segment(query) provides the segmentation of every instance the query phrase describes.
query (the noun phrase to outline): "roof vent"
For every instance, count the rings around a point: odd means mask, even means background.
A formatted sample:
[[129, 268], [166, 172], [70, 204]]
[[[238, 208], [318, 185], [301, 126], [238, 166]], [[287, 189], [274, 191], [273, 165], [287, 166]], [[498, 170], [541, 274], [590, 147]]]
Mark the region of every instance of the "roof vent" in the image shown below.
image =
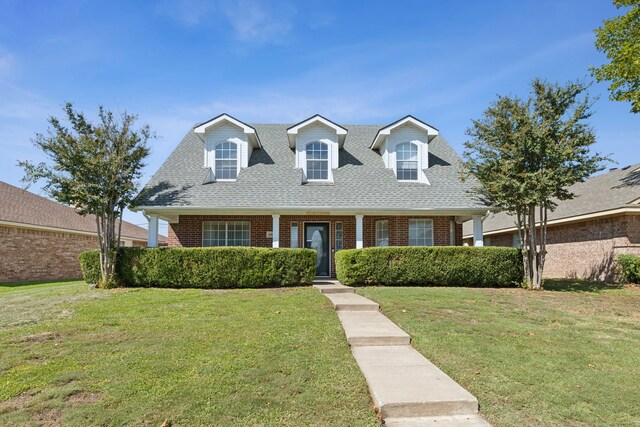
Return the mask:
[[610, 168], [609, 171], [609, 172], [614, 171], [618, 169], [617, 167], [612, 167], [614, 168]]

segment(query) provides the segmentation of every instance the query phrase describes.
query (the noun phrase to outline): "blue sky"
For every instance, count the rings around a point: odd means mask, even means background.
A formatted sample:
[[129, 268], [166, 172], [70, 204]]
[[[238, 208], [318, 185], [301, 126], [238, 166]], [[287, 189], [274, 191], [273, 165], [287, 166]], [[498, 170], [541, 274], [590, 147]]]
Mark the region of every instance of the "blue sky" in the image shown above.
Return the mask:
[[[343, 124], [387, 124], [409, 113], [435, 126], [460, 153], [471, 119], [478, 118], [497, 94], [526, 96], [530, 80], [536, 76], [559, 82], [589, 77], [588, 66], [601, 64], [605, 57], [594, 49], [594, 30], [604, 20], [620, 13], [608, 0], [544, 1], [386, 1], [290, 1], [224, 0], [207, 2], [187, 0], [133, 1], [56, 1], [0, 0], [0, 180], [18, 185], [23, 172], [16, 166], [17, 160], [42, 160], [42, 156], [29, 142], [35, 132], [46, 131], [48, 115], [60, 116], [63, 103], [69, 101], [92, 116], [100, 104], [112, 110], [136, 113], [157, 132], [143, 181], [153, 174], [192, 125], [224, 112], [250, 123], [296, 122], [317, 113]], [[598, 134], [597, 152], [610, 153], [622, 166], [640, 161], [640, 115], [632, 115], [627, 104], [609, 101], [605, 84], [595, 84], [590, 93], [600, 96], [592, 122]], [[139, 214], [129, 213], [124, 217], [139, 225], [145, 222]]]

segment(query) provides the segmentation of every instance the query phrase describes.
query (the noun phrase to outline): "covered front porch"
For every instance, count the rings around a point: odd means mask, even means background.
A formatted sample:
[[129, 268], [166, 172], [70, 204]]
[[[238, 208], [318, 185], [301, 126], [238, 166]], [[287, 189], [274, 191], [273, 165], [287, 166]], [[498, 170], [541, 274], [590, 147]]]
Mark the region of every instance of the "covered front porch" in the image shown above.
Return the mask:
[[317, 277], [335, 277], [334, 252], [343, 249], [354, 249], [377, 246], [462, 246], [462, 223], [470, 219], [474, 221], [475, 246], [482, 246], [482, 222], [485, 214], [478, 212], [423, 212], [362, 212], [282, 211], [278, 213], [256, 212], [233, 212], [183, 211], [175, 212], [144, 212], [149, 221], [149, 247], [157, 247], [158, 221], [162, 219], [168, 221], [168, 247], [242, 246], [296, 248], [311, 248], [318, 252]]

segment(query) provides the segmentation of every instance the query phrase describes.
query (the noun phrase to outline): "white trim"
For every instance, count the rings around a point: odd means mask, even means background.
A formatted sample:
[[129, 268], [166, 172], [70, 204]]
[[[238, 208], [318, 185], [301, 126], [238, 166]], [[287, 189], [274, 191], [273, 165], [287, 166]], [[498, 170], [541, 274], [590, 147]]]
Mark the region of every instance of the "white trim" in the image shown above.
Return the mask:
[[[54, 232], [66, 234], [73, 234], [93, 237], [97, 237], [97, 232], [91, 232], [69, 229], [46, 226], [31, 224], [0, 220], [0, 226], [33, 230]], [[120, 239], [129, 239], [134, 241], [143, 242], [148, 241], [144, 238], [140, 238], [126, 235], [122, 235]]]
[[[300, 229], [299, 222], [297, 221], [294, 221], [290, 222], [290, 235], [289, 248], [295, 249], [299, 248], [299, 241]], [[294, 240], [293, 232], [294, 224], [295, 226], [296, 231]]]
[[355, 215], [356, 223], [356, 249], [361, 249], [364, 247], [363, 244], [363, 219], [364, 215], [360, 214], [356, 214], [358, 215]]
[[[548, 221], [548, 226], [589, 220], [591, 219], [612, 216], [623, 214], [626, 215], [631, 215], [640, 214], [640, 208], [632, 207], [628, 207], [626, 208], [621, 208], [593, 213], [558, 219]], [[517, 231], [517, 226], [505, 228], [489, 231], [484, 231], [484, 235], [490, 235], [501, 234], [507, 232]], [[473, 236], [470, 234], [465, 234], [462, 239], [467, 239]], [[540, 222], [536, 222], [536, 227], [540, 226]]]
[[[277, 212], [283, 215], [289, 214], [296, 215], [354, 215], [361, 212], [371, 215], [395, 215], [399, 216], [418, 215], [464, 216], [483, 215], [487, 212], [487, 208], [470, 209], [466, 208], [432, 209], [425, 208], [407, 209], [400, 210], [391, 208], [387, 209], [373, 208], [369, 209], [365, 208], [339, 208], [323, 206], [296, 207], [280, 206], [275, 206], [257, 209], [253, 208], [239, 207], [214, 208], [203, 206], [182, 206], [178, 207], [170, 206], [140, 206], [130, 209], [134, 211], [144, 210], [157, 213], [165, 211], [164, 215], [192, 215], [197, 213], [206, 214], [220, 214], [225, 213], [234, 214], [247, 214], [251, 215], [270, 214]], [[459, 221], [464, 222], [465, 218], [460, 218]]]
[[150, 214], [148, 217], [148, 233], [147, 246], [153, 248], [158, 246], [158, 216], [155, 214]]
[[429, 246], [435, 246], [435, 237], [434, 222], [433, 218], [410, 218], [407, 222], [407, 240], [406, 245], [409, 246], [418, 246], [416, 245], [411, 245], [410, 240], [410, 226], [412, 221], [418, 221], [429, 222], [431, 225], [431, 245]]
[[[328, 140], [325, 139], [321, 140], [317, 140], [306, 142], [304, 146], [305, 159], [302, 168], [305, 182], [318, 182], [333, 183], [332, 162], [332, 144], [335, 144], [335, 142]], [[309, 167], [309, 162], [313, 161], [319, 161], [326, 162], [327, 174], [327, 179], [312, 179], [308, 178]], [[308, 146], [317, 143], [322, 145], [326, 148], [327, 154], [327, 159], [308, 159]]]
[[289, 144], [292, 149], [296, 149], [296, 141], [298, 133], [301, 129], [310, 125], [314, 123], [320, 123], [333, 129], [334, 129], [338, 137], [339, 148], [342, 148], [348, 130], [336, 124], [318, 114], [313, 116], [288, 129], [287, 128], [287, 133]]
[[[201, 223], [201, 247], [229, 247], [228, 242], [228, 236], [229, 234], [228, 227], [230, 223], [237, 223], [248, 224], [248, 230], [249, 234], [248, 239], [249, 244], [243, 247], [251, 247], [251, 241], [252, 225], [251, 221], [243, 220], [218, 220], [214, 219], [212, 220], [203, 220]], [[205, 236], [205, 223], [215, 223], [224, 223], [225, 227], [225, 242], [224, 246], [204, 246]]]
[[280, 221], [280, 215], [278, 214], [272, 214], [272, 247], [275, 248], [279, 248], [279, 241]]
[[[230, 138], [225, 140], [223, 139], [213, 143], [212, 152], [212, 164], [210, 165], [205, 164], [205, 167], [211, 167], [210, 176], [208, 176], [208, 182], [236, 182], [241, 170], [241, 162], [243, 141], [239, 140], [236, 138]], [[235, 160], [236, 164], [236, 179], [226, 178], [217, 178], [216, 169], [216, 160]], [[236, 151], [236, 159], [217, 159], [216, 153], [218, 146], [225, 143], [234, 144]], [[205, 145], [205, 153], [208, 151]], [[209, 157], [205, 154], [205, 158]]]
[[473, 246], [484, 246], [483, 229], [483, 217], [478, 215], [473, 217]]
[[[374, 246], [378, 247], [379, 246], [389, 246], [390, 234], [389, 224], [389, 220], [387, 219], [380, 219], [375, 221], [374, 227], [374, 231], [375, 237]], [[387, 244], [385, 245], [379, 245], [379, 232], [382, 231], [380, 226], [385, 223], [386, 223], [386, 238]]]
[[406, 116], [406, 117], [387, 126], [379, 130], [370, 147], [372, 149], [378, 149], [390, 133], [395, 129], [406, 124], [410, 124], [418, 128], [427, 132], [429, 142], [439, 134], [439, 131], [431, 126], [411, 116]]
[[223, 122], [227, 122], [232, 124], [242, 129], [242, 130], [246, 135], [251, 136], [250, 141], [256, 148], [260, 148], [261, 144], [258, 136], [256, 130], [252, 127], [224, 113], [208, 121], [194, 127], [193, 131], [197, 134], [205, 134], [208, 128], [216, 126]]

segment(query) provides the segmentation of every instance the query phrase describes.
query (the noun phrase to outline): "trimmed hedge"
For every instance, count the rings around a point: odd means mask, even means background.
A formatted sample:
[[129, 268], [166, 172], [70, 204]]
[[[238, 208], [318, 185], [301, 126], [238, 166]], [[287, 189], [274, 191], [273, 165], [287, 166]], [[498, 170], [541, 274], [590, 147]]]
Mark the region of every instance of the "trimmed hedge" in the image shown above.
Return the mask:
[[[142, 287], [197, 288], [253, 288], [304, 285], [312, 284], [315, 274], [316, 252], [308, 249], [284, 249], [245, 247], [187, 248], [142, 248], [128, 247], [118, 249], [116, 268], [117, 281], [123, 286]], [[95, 250], [80, 254], [80, 261], [85, 281], [96, 284], [100, 277], [99, 252]]]
[[397, 286], [414, 285], [492, 287], [505, 286], [521, 286], [523, 279], [523, 266], [521, 254], [518, 249], [501, 247], [370, 247], [372, 248], [341, 250], [336, 253], [336, 268], [338, 280], [346, 285], [376, 285]]
[[636, 283], [640, 284], [640, 256], [635, 255], [631, 254], [623, 254], [618, 256], [617, 261], [622, 279], [628, 282], [632, 283]]

